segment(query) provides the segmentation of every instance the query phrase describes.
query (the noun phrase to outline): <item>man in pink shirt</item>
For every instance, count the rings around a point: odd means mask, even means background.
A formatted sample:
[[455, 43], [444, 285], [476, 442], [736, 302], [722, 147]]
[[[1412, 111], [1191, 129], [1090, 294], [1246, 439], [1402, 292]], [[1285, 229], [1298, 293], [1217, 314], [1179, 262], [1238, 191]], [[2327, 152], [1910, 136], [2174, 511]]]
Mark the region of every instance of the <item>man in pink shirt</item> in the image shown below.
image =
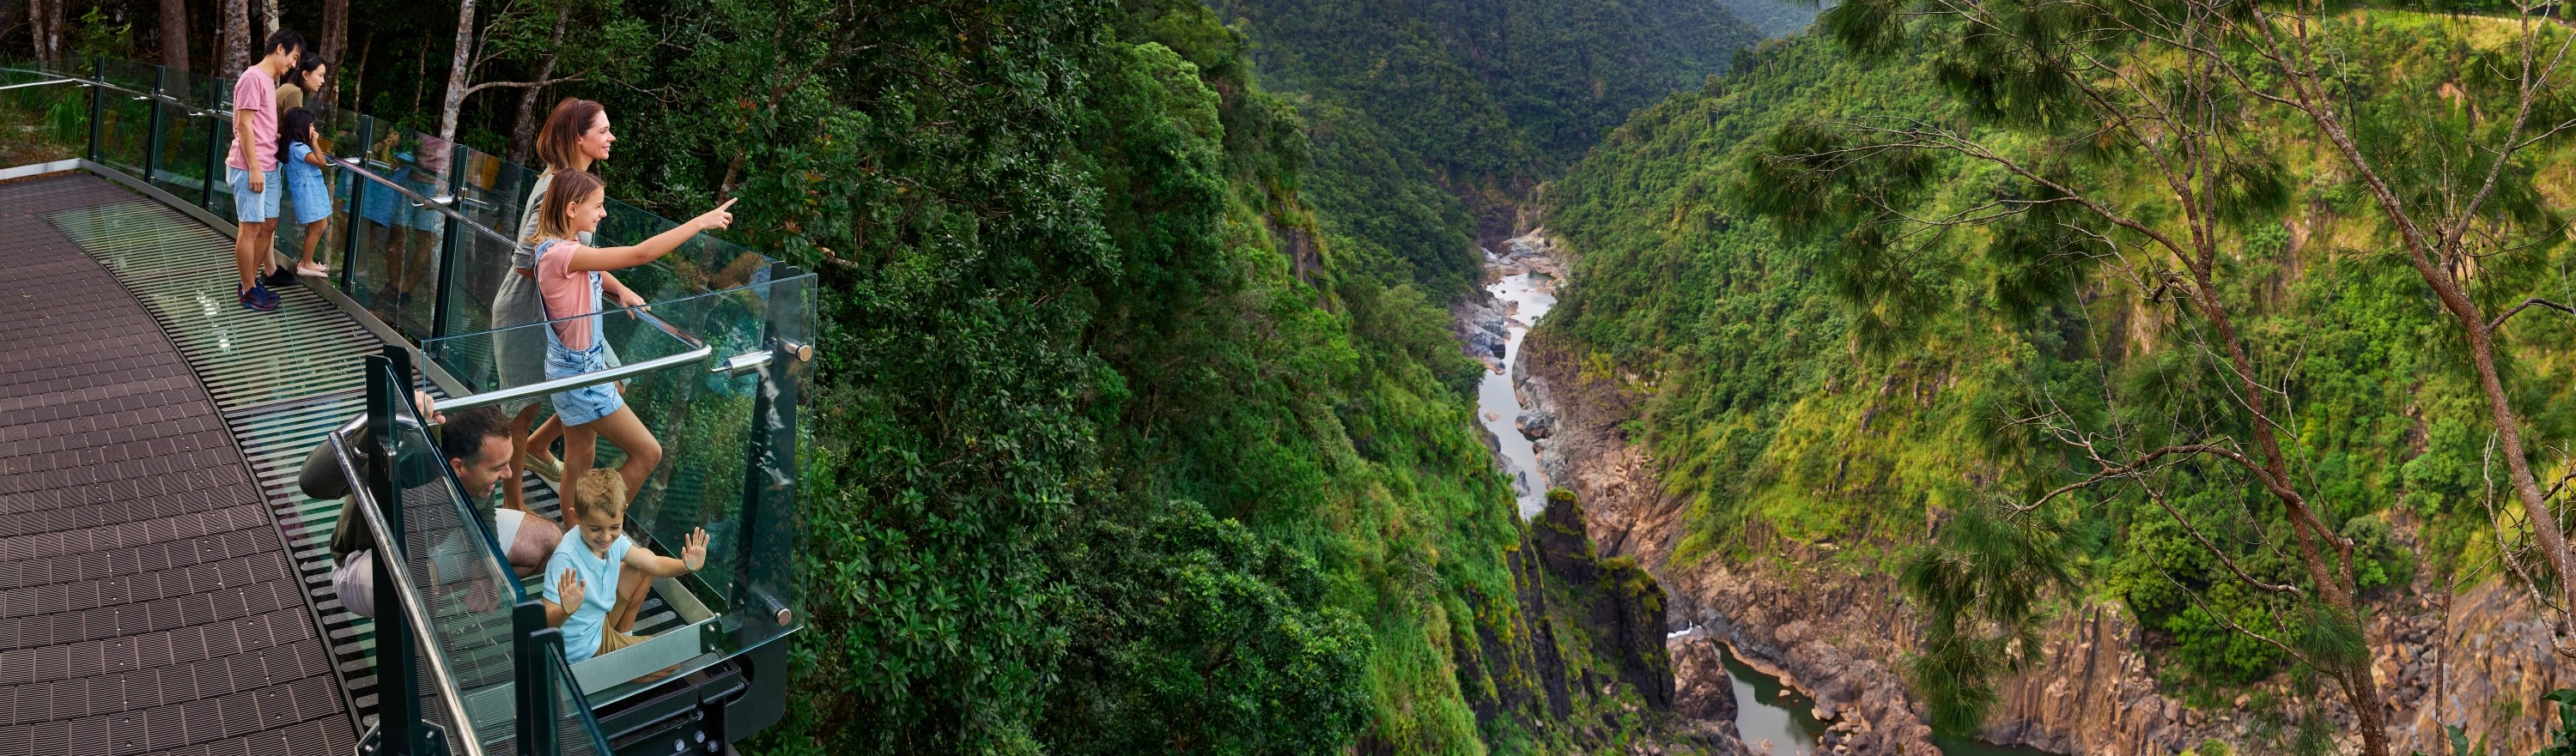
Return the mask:
[[278, 113], [275, 100], [278, 78], [293, 68], [305, 45], [297, 33], [281, 29], [268, 38], [263, 59], [243, 71], [234, 90], [234, 136], [226, 162], [238, 223], [234, 256], [240, 283], [240, 305], [255, 311], [272, 311], [278, 308], [278, 296], [263, 285], [258, 275], [271, 265], [276, 222], [283, 190], [279, 164]]

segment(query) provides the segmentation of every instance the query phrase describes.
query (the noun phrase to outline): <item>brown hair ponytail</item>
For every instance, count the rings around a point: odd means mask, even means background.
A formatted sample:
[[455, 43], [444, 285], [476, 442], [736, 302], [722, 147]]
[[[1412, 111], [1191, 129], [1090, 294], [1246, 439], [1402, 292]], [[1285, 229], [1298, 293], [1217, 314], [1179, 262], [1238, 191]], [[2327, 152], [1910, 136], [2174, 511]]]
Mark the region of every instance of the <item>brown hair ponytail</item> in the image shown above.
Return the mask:
[[577, 143], [584, 131], [604, 113], [604, 107], [597, 102], [567, 96], [555, 106], [540, 129], [537, 137], [536, 154], [550, 171], [570, 169], [577, 161]]

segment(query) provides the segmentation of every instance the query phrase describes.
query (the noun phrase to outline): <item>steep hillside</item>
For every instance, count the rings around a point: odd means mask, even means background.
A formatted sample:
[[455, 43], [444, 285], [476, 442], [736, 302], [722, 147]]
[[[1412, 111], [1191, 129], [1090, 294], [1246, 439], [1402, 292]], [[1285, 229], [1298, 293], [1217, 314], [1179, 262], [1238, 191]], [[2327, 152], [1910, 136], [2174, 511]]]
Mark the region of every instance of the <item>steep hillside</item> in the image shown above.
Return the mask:
[[1730, 13], [1754, 28], [1767, 38], [1780, 38], [1795, 35], [1806, 29], [1824, 4], [1805, 0], [1724, 0], [1723, 4]]
[[1654, 0], [1641, 4], [1530, 0], [1484, 3], [1426, 0], [1374, 4], [1330, 0], [1215, 0], [1220, 15], [1248, 30], [1265, 83], [1301, 97], [1318, 152], [1310, 196], [1324, 214], [1327, 231], [1389, 252], [1442, 298], [1465, 291], [1479, 265], [1475, 242], [1489, 246], [1527, 226], [1516, 210], [1527, 189], [1559, 172], [1630, 112], [1724, 69], [1732, 52], [1760, 35], [1710, 0]]
[[[2041, 493], [2088, 468], [2015, 430], [2035, 401], [2079, 413], [2186, 407], [2213, 379], [2194, 356], [2207, 342], [2170, 299], [2144, 298], [2098, 266], [2083, 274], [2004, 265], [1975, 251], [2005, 230], [1960, 230], [1954, 245], [1927, 243], [1894, 273], [1843, 270], [1841, 233], [1788, 237], [1762, 209], [1783, 187], [1749, 179], [1748, 161], [1789, 124], [1889, 114], [1932, 123], [1971, 122], [1928, 63], [1908, 54], [1865, 66], [1831, 43], [1799, 37], [1761, 47], [1750, 67], [1639, 112], [1546, 191], [1546, 224], [1576, 258], [1572, 278], [1531, 351], [1561, 402], [1588, 403], [1593, 425], [1572, 487], [1592, 498], [1596, 533], [1613, 553], [1639, 554], [1685, 604], [1754, 613], [1774, 660], [1829, 686], [1925, 681], [1900, 675], [1923, 609], [1895, 588], [1900, 564], [1963, 509]], [[2379, 618], [2363, 630], [2383, 668], [2401, 748], [2444, 749], [2435, 716], [2518, 752], [2540, 745], [2524, 680], [2576, 680], [2530, 629], [2531, 606], [2511, 620], [2460, 615], [2448, 607], [2491, 602], [2501, 576], [2482, 491], [2503, 474], [2488, 454], [2482, 399], [2430, 292], [2387, 242], [2387, 230], [2301, 121], [2266, 115], [2246, 137], [2249, 148], [2277, 158], [2289, 195], [2281, 210], [2247, 220], [2228, 240], [2231, 286], [2220, 292], [2298, 419], [2281, 437], [2337, 532], [2354, 541], [2357, 579]], [[2229, 629], [2299, 633], [2297, 603], [2244, 588], [2154, 501], [2127, 488], [2088, 498], [2060, 527], [2078, 590], [2054, 594], [2056, 653], [2134, 660], [2138, 685], [2098, 702], [2037, 682], [1997, 706], [1986, 735], [2059, 747], [2179, 749], [2216, 736], [2261, 753], [2290, 748], [2302, 722], [2351, 722], [2288, 651]], [[2511, 106], [2463, 93], [2478, 58], [2460, 52], [2503, 39], [2502, 22], [2370, 11], [2333, 20], [2376, 106], [2479, 123]], [[2258, 580], [2303, 585], [2279, 510], [2220, 465], [2176, 465], [2169, 503]], [[2568, 249], [2546, 238], [2482, 265], [2480, 291], [2563, 288]], [[1925, 165], [1925, 213], [1943, 214], [2011, 195], [1998, 173], [1956, 160]], [[2569, 323], [2516, 320], [2511, 340], [2515, 371], [2563, 370]], [[2523, 412], [2540, 447], [2575, 437], [2562, 382], [2540, 381]], [[2531, 159], [2527, 169], [2547, 205], [2568, 203], [2568, 151], [2561, 146]], [[2077, 169], [2126, 200], [2153, 194], [2152, 178], [2108, 160]], [[1902, 614], [1832, 620], [1850, 604], [1813, 600], [1819, 589], [1904, 605]], [[2495, 700], [2436, 703], [2439, 688], [2495, 691]], [[2075, 642], [2079, 624], [2120, 649]], [[2473, 659], [2523, 659], [2502, 668], [2465, 666]], [[1856, 659], [1882, 671], [1843, 679]], [[2156, 705], [2152, 725], [2121, 712]], [[2225, 415], [2222, 398], [2190, 412]]]

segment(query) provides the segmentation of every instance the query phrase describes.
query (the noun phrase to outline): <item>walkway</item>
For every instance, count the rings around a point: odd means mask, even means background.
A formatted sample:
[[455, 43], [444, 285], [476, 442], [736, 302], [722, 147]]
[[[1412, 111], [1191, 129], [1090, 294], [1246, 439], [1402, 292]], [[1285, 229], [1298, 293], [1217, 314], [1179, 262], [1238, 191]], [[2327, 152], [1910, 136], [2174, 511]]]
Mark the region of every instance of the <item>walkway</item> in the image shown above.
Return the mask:
[[[0, 183], [0, 339], [0, 753], [98, 753], [309, 754], [350, 752], [356, 731], [329, 651], [302, 592], [311, 586], [306, 544], [291, 558], [279, 528], [304, 537], [311, 526], [288, 519], [274, 482], [277, 449], [237, 447], [234, 438], [280, 439], [260, 424], [286, 426], [343, 408], [279, 409], [310, 405], [355, 363], [343, 352], [306, 364], [232, 352], [264, 329], [294, 329], [301, 343], [370, 348], [374, 340], [312, 317], [251, 315], [235, 307], [223, 281], [230, 277], [229, 240], [193, 220], [91, 175], [77, 173]], [[301, 292], [288, 296], [290, 310], [337, 316], [316, 297]], [[238, 369], [191, 372], [190, 363]]]

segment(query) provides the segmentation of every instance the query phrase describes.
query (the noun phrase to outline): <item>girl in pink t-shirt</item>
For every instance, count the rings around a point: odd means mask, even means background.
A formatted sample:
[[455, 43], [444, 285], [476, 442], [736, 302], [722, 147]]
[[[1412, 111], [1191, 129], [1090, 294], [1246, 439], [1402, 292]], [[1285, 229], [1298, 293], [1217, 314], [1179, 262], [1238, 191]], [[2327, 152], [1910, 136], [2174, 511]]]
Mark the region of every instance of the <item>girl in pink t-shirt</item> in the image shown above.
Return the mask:
[[[535, 245], [536, 277], [549, 325], [541, 326], [547, 341], [546, 378], [558, 379], [607, 369], [601, 315], [601, 272], [647, 264], [670, 252], [700, 232], [728, 227], [733, 201], [636, 245], [623, 247], [585, 247], [578, 242], [579, 235], [594, 232], [605, 215], [603, 184], [594, 175], [581, 171], [557, 171], [541, 202], [536, 230], [526, 242]], [[600, 435], [626, 452], [629, 460], [619, 469], [630, 491], [638, 491], [661, 459], [661, 447], [612, 385], [604, 383], [552, 394], [551, 399], [565, 430], [564, 476], [568, 481], [591, 469]], [[575, 522], [579, 503], [568, 497], [563, 502], [565, 522]], [[622, 307], [640, 307], [646, 302], [629, 290], [620, 296]]]

